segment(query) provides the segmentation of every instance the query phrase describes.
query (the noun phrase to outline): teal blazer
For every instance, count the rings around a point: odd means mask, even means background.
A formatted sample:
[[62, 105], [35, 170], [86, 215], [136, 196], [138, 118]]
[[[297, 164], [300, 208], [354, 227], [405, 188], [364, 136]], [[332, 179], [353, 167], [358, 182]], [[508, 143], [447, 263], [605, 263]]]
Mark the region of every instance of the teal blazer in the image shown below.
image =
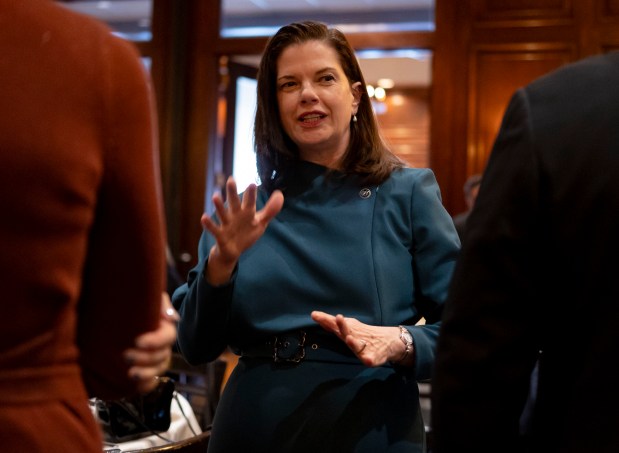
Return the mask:
[[[213, 239], [206, 233], [200, 240], [198, 265], [190, 272], [188, 283], [176, 291], [173, 299], [182, 317], [178, 329], [178, 345], [188, 362], [199, 363], [216, 359], [228, 345], [242, 357], [227, 383], [216, 412], [208, 453], [236, 451], [271, 452], [390, 451], [423, 452], [425, 448], [424, 424], [419, 405], [417, 381], [430, 378], [441, 313], [460, 243], [451, 218], [442, 205], [438, 185], [430, 169], [401, 169], [379, 186], [364, 186], [358, 177], [327, 172], [325, 167], [301, 162], [285, 193], [284, 207], [269, 225], [264, 235], [242, 255], [230, 283], [216, 288], [205, 281], [204, 272]], [[309, 316], [313, 309], [353, 317], [370, 325], [389, 326], [406, 325], [414, 339], [415, 367], [399, 369], [389, 366], [366, 368], [336, 336], [324, 332]], [[274, 363], [273, 337], [290, 339], [299, 332], [306, 332], [305, 358], [296, 365]], [[257, 204], [260, 209], [269, 195], [260, 189]], [[424, 317], [426, 325], [415, 325]]]
[[[201, 363], [216, 359], [228, 345], [235, 348], [273, 333], [301, 329], [317, 329], [310, 317], [312, 309], [354, 317], [367, 324], [388, 326], [407, 325], [413, 336], [416, 353], [416, 379], [429, 379], [434, 356], [434, 349], [442, 308], [459, 248], [459, 241], [451, 218], [442, 205], [439, 188], [431, 170], [406, 168], [395, 172], [386, 182], [376, 187], [363, 187], [357, 177], [327, 176], [325, 167], [302, 161], [291, 185], [285, 191], [285, 204], [279, 215], [273, 220], [262, 238], [241, 256], [236, 273], [228, 285], [213, 288], [204, 278], [208, 252], [214, 243], [212, 236], [205, 232], [199, 242], [199, 264], [189, 272], [188, 282], [175, 292], [173, 299], [181, 315], [178, 339], [180, 349], [191, 363]], [[268, 194], [259, 189], [257, 207], [261, 208], [268, 198]], [[426, 325], [414, 326], [423, 317]]]

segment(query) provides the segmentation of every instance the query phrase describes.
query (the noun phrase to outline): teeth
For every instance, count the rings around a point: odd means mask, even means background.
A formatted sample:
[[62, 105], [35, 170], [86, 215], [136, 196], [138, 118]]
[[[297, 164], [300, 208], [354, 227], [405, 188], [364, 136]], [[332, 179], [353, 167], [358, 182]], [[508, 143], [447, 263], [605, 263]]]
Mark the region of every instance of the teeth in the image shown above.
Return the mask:
[[305, 116], [301, 119], [304, 121], [309, 121], [318, 119], [322, 116], [317, 114], [312, 114], [310, 115]]

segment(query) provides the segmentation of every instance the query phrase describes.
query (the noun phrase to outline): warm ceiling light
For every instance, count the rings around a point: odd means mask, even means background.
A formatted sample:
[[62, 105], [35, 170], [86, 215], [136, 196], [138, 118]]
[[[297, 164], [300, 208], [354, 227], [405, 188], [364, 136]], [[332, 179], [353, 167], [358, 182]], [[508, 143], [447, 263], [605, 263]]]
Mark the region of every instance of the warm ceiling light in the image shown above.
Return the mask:
[[374, 96], [375, 92], [375, 90], [373, 86], [368, 84], [367, 86], [366, 84], [366, 89], [369, 97], [372, 98]]
[[381, 101], [385, 100], [386, 96], [386, 94], [385, 89], [381, 87], [377, 87], [375, 90], [374, 95], [377, 100]]
[[391, 104], [395, 106], [399, 106], [404, 105], [405, 101], [405, 100], [403, 96], [399, 94], [394, 94], [396, 95], [390, 95], [390, 100]]
[[395, 86], [395, 82], [391, 79], [387, 78], [382, 78], [377, 81], [378, 86], [383, 88], [386, 89], [390, 89], [394, 87]]

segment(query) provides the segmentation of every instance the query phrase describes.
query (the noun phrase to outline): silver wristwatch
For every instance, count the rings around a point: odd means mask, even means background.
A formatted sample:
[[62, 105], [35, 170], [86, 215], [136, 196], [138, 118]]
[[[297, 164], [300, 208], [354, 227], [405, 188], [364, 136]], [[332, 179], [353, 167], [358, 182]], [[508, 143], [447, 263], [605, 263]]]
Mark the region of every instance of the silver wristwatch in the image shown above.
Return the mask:
[[411, 333], [403, 325], [399, 325], [400, 332], [399, 339], [404, 343], [405, 347], [405, 351], [401, 357], [396, 363], [400, 363], [405, 360], [408, 355], [412, 352], [413, 348], [413, 339]]

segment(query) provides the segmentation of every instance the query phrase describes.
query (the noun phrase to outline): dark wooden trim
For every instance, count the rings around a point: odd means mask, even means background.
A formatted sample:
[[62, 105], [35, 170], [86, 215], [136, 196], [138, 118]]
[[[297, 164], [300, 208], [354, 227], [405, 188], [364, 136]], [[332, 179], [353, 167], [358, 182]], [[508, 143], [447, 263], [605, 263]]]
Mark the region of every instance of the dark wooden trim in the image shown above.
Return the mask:
[[264, 37], [248, 38], [222, 38], [218, 37], [215, 43], [215, 53], [219, 55], [248, 55], [261, 54], [266, 45], [268, 38]]
[[175, 122], [178, 96], [176, 89], [179, 84], [175, 74], [170, 70], [182, 56], [175, 52], [175, 42], [180, 38], [175, 31], [174, 22], [176, 17], [173, 0], [153, 0], [152, 23], [152, 40], [150, 44], [151, 54], [151, 72], [157, 100], [160, 159], [163, 199], [166, 216], [166, 222], [168, 237], [168, 242], [173, 243], [178, 236], [179, 226], [175, 220], [179, 201], [179, 195], [175, 190], [178, 177], [178, 159], [176, 153], [178, 149], [178, 144], [175, 140], [175, 131], [179, 124]]
[[[356, 33], [346, 34], [350, 43], [356, 50], [365, 49], [382, 49], [389, 50], [405, 48], [434, 49], [434, 32], [426, 31], [412, 32], [386, 32]], [[255, 38], [218, 38], [215, 47], [215, 52], [220, 55], [242, 55], [261, 54], [266, 45], [268, 37], [257, 37]]]
[[346, 34], [350, 43], [355, 50], [368, 49], [377, 49], [390, 50], [406, 48], [433, 49], [435, 44], [435, 33], [430, 31], [421, 31], [417, 32], [386, 32], [358, 33]]
[[220, 2], [200, 0], [173, 1], [184, 4], [186, 9], [183, 23], [187, 33], [187, 42], [185, 48], [187, 55], [187, 72], [184, 80], [185, 90], [183, 94], [183, 124], [181, 174], [179, 193], [181, 198], [181, 207], [178, 212], [180, 228], [177, 246], [173, 251], [181, 273], [186, 273], [197, 261], [196, 255], [198, 242], [203, 230], [199, 220], [206, 209], [206, 201], [213, 195], [207, 182], [213, 180], [214, 153], [217, 148], [217, 108], [219, 100], [219, 59], [213, 50], [213, 45], [219, 38]]
[[462, 171], [466, 166], [467, 146], [465, 141], [466, 129], [467, 94], [465, 89], [468, 78], [468, 69], [465, 54], [459, 51], [463, 42], [468, 42], [470, 38], [470, 29], [459, 24], [462, 18], [471, 15], [466, 1], [436, 0], [435, 7], [436, 26], [432, 73], [433, 77], [430, 112], [430, 166], [435, 173], [441, 190], [444, 205], [452, 214], [464, 210], [462, 190], [465, 178]]

